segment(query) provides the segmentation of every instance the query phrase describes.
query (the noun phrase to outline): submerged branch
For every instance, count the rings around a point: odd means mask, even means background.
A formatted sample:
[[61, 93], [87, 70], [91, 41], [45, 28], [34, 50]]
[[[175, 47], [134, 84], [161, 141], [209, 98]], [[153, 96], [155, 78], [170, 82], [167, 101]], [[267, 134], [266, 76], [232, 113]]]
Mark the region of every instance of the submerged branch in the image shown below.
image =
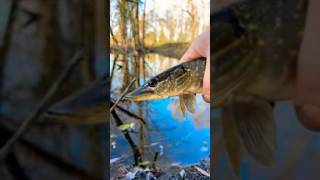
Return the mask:
[[[125, 110], [123, 108], [119, 108], [121, 106], [116, 105], [121, 101], [121, 100], [127, 93], [129, 89], [133, 84], [136, 80], [135, 77], [128, 85], [124, 91], [121, 95], [116, 101], [114, 104], [111, 100], [110, 102], [110, 106], [112, 103], [112, 108], [111, 106], [110, 111], [116, 123], [117, 128], [118, 127], [122, 125], [124, 124], [114, 109], [116, 107], [118, 108], [121, 110]], [[139, 165], [138, 164], [142, 159], [142, 155], [137, 145], [135, 144], [128, 131], [121, 131], [124, 135], [124, 136], [127, 140], [133, 152], [134, 156], [135, 165]], [[132, 116], [139, 117], [131, 113], [128, 112], [130, 111], [126, 111], [126, 113], [131, 115]], [[145, 121], [141, 119], [143, 118], [137, 118], [140, 120], [145, 124]]]
[[[51, 153], [36, 145], [28, 140], [24, 138], [23, 137], [19, 143], [23, 147], [27, 149], [25, 150], [31, 151], [37, 155], [37, 157], [46, 162], [56, 167], [62, 171], [70, 175], [83, 179], [97, 180], [102, 178], [95, 175], [90, 174], [85, 170], [78, 167], [72, 163], [67, 161], [66, 160]], [[10, 137], [14, 133], [11, 127], [7, 127], [8, 125], [5, 126], [3, 125], [0, 126], [0, 131], [3, 139], [6, 139]], [[13, 119], [4, 119], [10, 121]], [[12, 153], [13, 152], [10, 152], [8, 158]]]
[[30, 179], [29, 177], [26, 173], [24, 169], [19, 162], [16, 156], [16, 155], [12, 152], [11, 151], [5, 159], [6, 166], [8, 170], [14, 178], [15, 179], [31, 180]]
[[[146, 120], [139, 116], [129, 111], [118, 105], [115, 106], [115, 107], [122, 112], [128, 115], [129, 116], [139, 120], [144, 124], [147, 124]], [[113, 106], [114, 104], [114, 102], [112, 101], [110, 101], [110, 105]]]
[[[134, 142], [130, 135], [128, 131], [120, 131], [123, 132], [124, 136], [127, 140], [132, 150], [134, 155], [135, 165], [139, 165], [137, 164], [141, 161], [142, 157], [141, 153], [140, 153], [139, 149]], [[119, 126], [123, 125], [123, 123], [119, 116], [117, 115], [116, 111], [111, 111], [111, 113], [114, 119], [115, 119], [116, 125], [116, 126], [120, 127]]]

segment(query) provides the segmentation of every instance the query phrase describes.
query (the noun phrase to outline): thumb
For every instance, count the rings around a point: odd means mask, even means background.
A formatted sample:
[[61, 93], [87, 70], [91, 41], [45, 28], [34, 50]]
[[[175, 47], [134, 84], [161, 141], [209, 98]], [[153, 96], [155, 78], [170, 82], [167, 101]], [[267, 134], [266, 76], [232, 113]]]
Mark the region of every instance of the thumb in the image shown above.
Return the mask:
[[296, 94], [295, 102], [296, 104], [296, 111], [302, 124], [306, 127], [312, 130], [320, 130], [320, 69], [320, 36], [317, 36], [317, 33], [320, 32], [320, 23], [318, 23], [318, 18], [320, 14], [318, 7], [320, 7], [320, 1], [316, 0], [310, 0], [306, 26], [304, 39], [302, 43], [299, 60], [298, 61], [298, 72]]

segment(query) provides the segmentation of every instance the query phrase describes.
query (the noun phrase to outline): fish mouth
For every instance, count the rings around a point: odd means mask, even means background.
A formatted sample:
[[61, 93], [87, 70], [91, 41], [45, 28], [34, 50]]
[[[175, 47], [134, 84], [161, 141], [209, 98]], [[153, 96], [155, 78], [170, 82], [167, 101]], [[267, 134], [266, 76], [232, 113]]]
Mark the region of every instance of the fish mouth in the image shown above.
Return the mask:
[[154, 93], [154, 89], [150, 87], [141, 87], [129, 93], [123, 98], [124, 100], [137, 101], [151, 100], [156, 99], [155, 97], [156, 95]]

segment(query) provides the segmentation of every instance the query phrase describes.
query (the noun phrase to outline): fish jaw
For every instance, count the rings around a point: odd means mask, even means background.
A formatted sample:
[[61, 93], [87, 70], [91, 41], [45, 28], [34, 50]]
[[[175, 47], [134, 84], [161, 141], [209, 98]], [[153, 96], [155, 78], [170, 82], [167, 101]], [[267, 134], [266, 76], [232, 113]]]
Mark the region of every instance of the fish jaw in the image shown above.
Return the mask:
[[161, 99], [162, 97], [156, 94], [154, 88], [144, 85], [145, 86], [140, 87], [126, 95], [124, 98], [125, 100], [136, 101], [153, 100]]
[[[175, 96], [177, 96], [181, 93], [175, 91], [169, 92], [162, 92], [162, 89], [158, 90], [154, 87], [150, 87], [147, 82], [146, 84], [134, 90], [126, 95], [125, 94], [124, 100], [135, 101], [140, 101], [153, 100], [157, 100]], [[159, 84], [164, 84], [167, 82], [165, 81], [163, 82], [159, 82]]]

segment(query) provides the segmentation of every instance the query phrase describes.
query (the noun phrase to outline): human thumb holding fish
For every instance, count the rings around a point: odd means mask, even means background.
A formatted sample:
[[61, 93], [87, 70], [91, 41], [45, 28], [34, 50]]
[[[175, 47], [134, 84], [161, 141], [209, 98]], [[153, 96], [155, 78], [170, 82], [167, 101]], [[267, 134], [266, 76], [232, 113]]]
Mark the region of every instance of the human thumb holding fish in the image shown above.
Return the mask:
[[206, 59], [206, 66], [203, 81], [203, 87], [202, 91], [203, 97], [206, 102], [210, 102], [210, 30], [207, 30], [200, 35], [195, 39], [182, 57], [180, 63], [195, 59], [201, 57], [205, 57]]
[[302, 43], [299, 57], [298, 61], [297, 80], [297, 84], [295, 100], [297, 114], [299, 118], [303, 125], [309, 129], [316, 131], [320, 131], [320, 37], [318, 34], [320, 31], [320, 26], [318, 18], [320, 14], [319, 8], [320, 6], [320, 1], [316, 0], [310, 0], [309, 3], [307, 19], [305, 31], [304, 39]]

